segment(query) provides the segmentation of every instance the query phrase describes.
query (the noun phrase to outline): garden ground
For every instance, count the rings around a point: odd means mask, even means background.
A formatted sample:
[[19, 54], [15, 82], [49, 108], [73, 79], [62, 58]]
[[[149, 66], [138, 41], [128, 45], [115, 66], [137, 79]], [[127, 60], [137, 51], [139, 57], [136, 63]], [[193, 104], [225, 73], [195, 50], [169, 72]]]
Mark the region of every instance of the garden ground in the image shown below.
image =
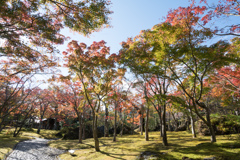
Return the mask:
[[[68, 160], [71, 159], [94, 159], [98, 160], [102, 159], [107, 160], [114, 159], [131, 160], [139, 158], [141, 154], [148, 153], [152, 153], [153, 157], [152, 158], [156, 157], [156, 159], [165, 159], [174, 160], [181, 159], [185, 158], [200, 159], [215, 157], [220, 160], [239, 160], [240, 154], [240, 134], [225, 135], [217, 136], [217, 143], [210, 143], [210, 136], [198, 136], [198, 138], [193, 139], [191, 133], [184, 131], [182, 132], [167, 132], [168, 138], [169, 146], [163, 147], [159, 132], [150, 132], [150, 140], [145, 142], [144, 135], [125, 135], [121, 137], [119, 135], [117, 138], [117, 142], [113, 142], [111, 137], [105, 137], [99, 138], [100, 144], [100, 152], [95, 152], [93, 139], [92, 138], [84, 140], [82, 144], [78, 144], [78, 140], [60, 140], [62, 139], [51, 141], [49, 142], [49, 146], [55, 148], [66, 150], [76, 150], [73, 154], [66, 152], [59, 156], [62, 159]], [[58, 131], [46, 130], [41, 130], [41, 135], [35, 134], [36, 130], [33, 132], [28, 131], [24, 131], [17, 137], [12, 137], [12, 129], [8, 129], [3, 131], [0, 135], [0, 159], [3, 159], [5, 154], [10, 153], [12, 149], [18, 142], [36, 137], [47, 138], [56, 138], [55, 135]]]

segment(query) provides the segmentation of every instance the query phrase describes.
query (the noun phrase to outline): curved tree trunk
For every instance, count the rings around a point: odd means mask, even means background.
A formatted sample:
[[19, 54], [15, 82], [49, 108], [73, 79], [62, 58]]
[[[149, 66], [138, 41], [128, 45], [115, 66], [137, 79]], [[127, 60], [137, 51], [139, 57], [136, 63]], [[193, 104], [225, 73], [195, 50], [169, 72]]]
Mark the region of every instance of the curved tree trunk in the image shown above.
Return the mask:
[[213, 142], [211, 143], [216, 142], [216, 137], [215, 132], [212, 126], [210, 118], [210, 112], [209, 110], [204, 103], [195, 102], [198, 104], [196, 105], [198, 105], [202, 108], [204, 108], [206, 112], [206, 118], [207, 120], [204, 119], [199, 113], [195, 104], [194, 102], [194, 106], [193, 104], [195, 112], [200, 119], [208, 126], [211, 136], [211, 142]]

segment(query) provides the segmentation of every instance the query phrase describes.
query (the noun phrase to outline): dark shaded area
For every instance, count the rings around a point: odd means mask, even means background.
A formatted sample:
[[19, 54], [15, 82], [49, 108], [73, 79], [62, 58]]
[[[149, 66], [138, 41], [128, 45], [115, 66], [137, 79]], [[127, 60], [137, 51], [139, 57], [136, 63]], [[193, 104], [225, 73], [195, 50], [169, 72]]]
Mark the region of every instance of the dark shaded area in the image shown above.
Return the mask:
[[[78, 139], [79, 137], [79, 128], [75, 128], [69, 127], [67, 128], [63, 128], [56, 136], [58, 135], [58, 137], [62, 135], [63, 137], [63, 139], [67, 140], [67, 139], [71, 140]], [[93, 136], [92, 125], [88, 124], [86, 124], [85, 127], [85, 138], [93, 138]], [[98, 130], [98, 137], [101, 138], [99, 137], [104, 137], [104, 126], [101, 126], [97, 128]], [[125, 125], [124, 124], [123, 133], [124, 134], [131, 134], [131, 128], [129, 126]], [[115, 128], [110, 128], [109, 130], [109, 134], [112, 135], [113, 135], [114, 129]], [[121, 131], [121, 126], [118, 126], [117, 129], [117, 133], [118, 135]]]
[[[212, 124], [215, 131], [216, 135], [222, 135], [233, 134], [240, 133], [240, 119], [238, 116], [234, 115], [213, 115], [213, 116], [211, 119]], [[202, 136], [210, 135], [210, 134], [209, 130], [207, 126], [204, 122], [200, 120], [195, 123], [197, 123], [196, 128], [199, 134], [204, 135]]]

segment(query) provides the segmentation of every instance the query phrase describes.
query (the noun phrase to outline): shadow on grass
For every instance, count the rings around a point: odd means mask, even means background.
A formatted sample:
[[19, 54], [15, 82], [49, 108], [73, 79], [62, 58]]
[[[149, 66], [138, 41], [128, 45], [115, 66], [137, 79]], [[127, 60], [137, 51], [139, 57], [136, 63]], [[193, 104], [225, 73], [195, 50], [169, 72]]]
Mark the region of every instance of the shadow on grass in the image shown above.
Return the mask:
[[100, 153], [105, 154], [107, 156], [111, 157], [115, 159], [120, 159], [124, 160], [126, 159], [122, 158], [121, 157], [126, 155], [131, 156], [127, 154], [117, 154], [103, 151], [100, 151]]
[[[224, 143], [219, 145], [215, 143], [202, 143], [200, 144], [192, 147], [180, 148], [176, 148], [172, 151], [177, 152], [187, 155], [188, 154], [192, 154], [199, 155], [204, 157], [204, 156], [208, 157], [209, 156], [213, 156], [220, 160], [239, 160], [240, 154], [239, 150], [238, 151], [237, 153], [231, 152], [229, 151], [233, 149], [231, 148], [230, 150], [228, 147], [232, 145], [234, 145], [234, 143]], [[238, 144], [237, 144], [235, 149], [239, 149], [239, 148], [236, 147], [240, 147], [240, 145]], [[228, 148], [229, 150], [226, 150]]]

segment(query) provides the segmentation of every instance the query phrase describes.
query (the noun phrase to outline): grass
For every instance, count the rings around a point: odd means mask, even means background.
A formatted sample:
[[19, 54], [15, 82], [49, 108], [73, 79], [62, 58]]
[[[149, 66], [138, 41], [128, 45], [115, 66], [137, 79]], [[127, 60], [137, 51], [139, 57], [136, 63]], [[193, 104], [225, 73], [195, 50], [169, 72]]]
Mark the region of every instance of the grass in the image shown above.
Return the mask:
[[34, 138], [35, 137], [50, 139], [52, 138], [56, 138], [55, 135], [58, 131], [50, 130], [46, 130], [42, 129], [40, 133], [41, 134], [36, 134], [37, 130], [35, 129], [32, 131], [23, 131], [19, 133], [21, 134], [16, 137], [13, 137], [13, 133], [14, 129], [4, 129], [0, 134], [0, 160], [2, 160], [7, 153], [11, 152], [14, 146], [21, 141], [22, 141]]
[[217, 143], [210, 143], [210, 136], [200, 136], [197, 138], [193, 139], [191, 134], [187, 132], [168, 132], [168, 138], [169, 146], [165, 147], [162, 144], [162, 142], [159, 136], [159, 132], [150, 132], [150, 141], [144, 141], [144, 135], [128, 135], [121, 137], [117, 136], [117, 142], [112, 142], [112, 137], [106, 138], [99, 138], [100, 144], [100, 152], [95, 152], [93, 139], [88, 139], [83, 141], [83, 144], [79, 144], [77, 140], [57, 140], [49, 142], [50, 146], [56, 148], [68, 150], [71, 149], [75, 149], [74, 156], [67, 152], [61, 155], [60, 154], [60, 158], [65, 160], [84, 159], [89, 160], [93, 159], [100, 160], [110, 160], [114, 159], [131, 160], [136, 159], [138, 155], [142, 152], [147, 151], [151, 151], [159, 155], [158, 159], [180, 160], [184, 157], [188, 157], [194, 159], [201, 159], [211, 157], [215, 157], [220, 160], [230, 159], [233, 160], [239, 160], [240, 154], [240, 146], [239, 135], [217, 136]]

